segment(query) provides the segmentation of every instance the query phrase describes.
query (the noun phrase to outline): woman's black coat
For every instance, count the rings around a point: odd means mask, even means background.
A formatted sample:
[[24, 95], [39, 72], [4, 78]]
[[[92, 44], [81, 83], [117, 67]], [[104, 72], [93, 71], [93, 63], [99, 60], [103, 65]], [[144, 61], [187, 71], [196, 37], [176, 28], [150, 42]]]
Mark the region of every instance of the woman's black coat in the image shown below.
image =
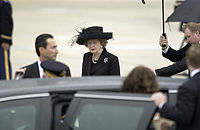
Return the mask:
[[102, 53], [99, 58], [99, 59], [95, 65], [92, 61], [92, 56], [93, 54], [89, 52], [84, 54], [83, 58], [82, 69], [82, 76], [100, 75], [120, 75], [120, 69], [118, 57], [106, 51], [108, 50], [104, 49]]

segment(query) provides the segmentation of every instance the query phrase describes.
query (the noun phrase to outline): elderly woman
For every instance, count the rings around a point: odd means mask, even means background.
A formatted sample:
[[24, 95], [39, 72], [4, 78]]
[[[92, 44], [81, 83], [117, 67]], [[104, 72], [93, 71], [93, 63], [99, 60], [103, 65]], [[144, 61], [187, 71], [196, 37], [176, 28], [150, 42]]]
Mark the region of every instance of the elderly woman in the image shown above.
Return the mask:
[[124, 80], [123, 84], [121, 88], [121, 89], [123, 92], [140, 93], [153, 93], [159, 90], [159, 86], [157, 82], [156, 77], [154, 73], [151, 69], [144, 66], [137, 66], [132, 70]]
[[89, 76], [96, 75], [94, 76], [107, 75], [120, 75], [120, 69], [119, 64], [118, 57], [110, 53], [106, 50], [107, 40], [112, 38], [112, 33], [107, 33], [103, 32], [103, 27], [99, 26], [92, 26], [82, 30], [78, 36], [76, 43], [80, 45], [85, 45], [89, 50], [89, 52], [84, 54], [83, 58], [82, 69], [82, 76]]

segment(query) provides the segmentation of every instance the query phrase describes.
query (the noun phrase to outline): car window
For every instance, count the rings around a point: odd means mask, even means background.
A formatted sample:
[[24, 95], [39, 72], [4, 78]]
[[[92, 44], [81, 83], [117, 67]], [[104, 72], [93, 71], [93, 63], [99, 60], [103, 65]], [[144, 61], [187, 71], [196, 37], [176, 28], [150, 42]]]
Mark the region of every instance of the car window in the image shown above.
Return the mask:
[[63, 125], [63, 130], [67, 130], [71, 129], [76, 130], [126, 130], [146, 130], [148, 127], [154, 114], [156, 108], [152, 101], [138, 101], [120, 100], [116, 100], [96, 99], [78, 98], [74, 98], [66, 114], [66, 118]]
[[35, 130], [36, 111], [36, 107], [32, 105], [29, 105], [25, 106], [16, 106], [10, 107], [0, 108], [0, 129], [3, 130]]
[[30, 98], [26, 99], [23, 99], [11, 100], [0, 102], [0, 130], [39, 130], [39, 122], [38, 122], [40, 119], [40, 98]]
[[74, 130], [120, 130], [124, 130], [122, 129], [129, 130], [136, 130], [138, 124], [141, 119], [144, 109], [145, 108], [139, 107], [132, 107], [131, 105], [127, 105], [123, 106], [116, 104], [85, 104], [80, 111], [79, 116], [78, 114], [74, 123]]

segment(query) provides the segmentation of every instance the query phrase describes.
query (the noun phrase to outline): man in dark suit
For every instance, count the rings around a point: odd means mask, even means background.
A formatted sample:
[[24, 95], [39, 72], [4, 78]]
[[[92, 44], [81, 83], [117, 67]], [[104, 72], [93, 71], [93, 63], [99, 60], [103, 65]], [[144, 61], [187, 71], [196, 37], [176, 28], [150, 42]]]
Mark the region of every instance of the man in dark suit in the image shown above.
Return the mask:
[[[183, 71], [187, 69], [187, 68], [184, 56], [185, 56], [184, 50], [185, 51], [187, 50], [185, 46], [185, 49], [181, 50], [180, 51], [179, 59], [182, 59], [177, 62], [169, 66], [158, 69], [155, 70], [155, 71], [158, 77], [159, 76], [171, 76], [178, 73]], [[189, 23], [184, 26], [184, 34], [187, 39], [187, 42], [192, 45], [199, 44], [200, 44], [200, 24], [194, 23]], [[175, 55], [175, 53], [171, 53], [172, 55], [170, 56]]]
[[186, 60], [185, 62], [185, 58], [186, 57], [182, 58], [182, 60], [175, 63], [166, 67], [161, 67], [163, 68], [157, 69], [155, 71], [157, 76], [167, 76], [168, 77], [183, 71], [187, 69]]
[[8, 1], [10, 0], [0, 0], [0, 80], [4, 79], [9, 80], [11, 79], [12, 75], [11, 65], [10, 58], [10, 48], [12, 44], [12, 38], [13, 26], [12, 11], [12, 7], [10, 2]]
[[199, 130], [200, 128], [200, 85], [200, 57], [200, 45], [192, 45], [194, 46], [190, 47], [186, 54], [186, 60], [187, 66], [190, 72], [190, 76], [191, 78], [184, 83], [179, 87], [177, 97], [177, 101], [176, 105], [173, 106], [168, 104], [166, 95], [160, 92], [155, 93], [152, 95], [152, 99], [159, 108], [160, 108], [159, 111], [162, 117], [164, 117], [175, 121], [176, 122], [177, 130]]
[[[184, 56], [185, 58], [185, 53], [187, 49], [191, 46], [190, 42], [188, 42], [188, 38], [185, 40], [187, 40], [187, 44], [182, 48], [178, 50], [175, 50], [168, 45], [168, 39], [165, 37], [161, 35], [159, 41], [159, 43], [162, 49], [162, 56], [168, 59], [173, 62], [175, 62], [180, 61]], [[189, 28], [193, 34], [194, 30], [195, 29], [191, 29], [193, 28], [193, 24], [196, 24], [194, 23], [186, 23], [188, 24], [184, 24], [182, 27], [183, 32], [185, 33], [186, 28]]]
[[50, 34], [41, 34], [36, 38], [35, 45], [36, 52], [39, 58], [40, 59], [32, 64], [28, 65], [17, 71], [15, 75], [17, 75], [17, 73], [23, 73], [23, 78], [42, 78], [43, 76], [44, 71], [40, 64], [41, 64], [42, 61], [49, 60], [56, 60], [57, 54], [58, 54], [57, 45], [52, 35]]
[[[167, 44], [166, 47], [167, 45], [166, 50], [165, 48], [162, 52], [162, 56], [168, 59], [173, 62], [175, 62], [180, 61], [184, 56], [185, 58], [185, 54], [186, 50], [192, 45], [189, 43], [187, 43], [184, 47], [178, 50], [175, 50], [172, 48]], [[162, 35], [161, 37], [163, 37]]]

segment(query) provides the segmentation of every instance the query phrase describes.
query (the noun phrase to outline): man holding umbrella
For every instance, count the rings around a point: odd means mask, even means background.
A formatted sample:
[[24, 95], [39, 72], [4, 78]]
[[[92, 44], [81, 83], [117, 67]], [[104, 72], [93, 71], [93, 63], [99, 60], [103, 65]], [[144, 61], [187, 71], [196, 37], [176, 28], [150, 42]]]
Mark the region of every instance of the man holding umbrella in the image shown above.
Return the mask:
[[[182, 48], [178, 50], [175, 50], [168, 45], [168, 39], [165, 37], [161, 35], [159, 41], [159, 43], [162, 49], [162, 56], [168, 59], [173, 62], [175, 62], [180, 61], [184, 56], [185, 58], [185, 54], [186, 50], [192, 45], [189, 43], [188, 43]], [[183, 31], [184, 33], [184, 30]]]
[[[175, 7], [175, 11], [167, 18], [166, 22], [178, 22], [187, 23], [191, 22], [196, 23], [200, 23], [200, 13], [199, 15], [200, 7], [200, 0], [186, 0], [184, 1], [183, 0], [175, 2], [180, 4]], [[173, 62], [176, 62], [181, 60], [185, 55], [185, 51], [189, 48], [191, 44], [188, 44], [187, 42], [186, 46], [185, 46], [179, 50], [177, 50], [177, 51], [173, 49], [169, 46], [168, 45], [167, 38], [162, 36], [160, 36], [160, 46], [161, 46], [163, 51], [162, 55], [166, 58]], [[181, 4], [179, 3], [180, 1], [181, 3]], [[183, 31], [184, 33], [184, 30]]]
[[[187, 67], [185, 59], [185, 53], [184, 51], [188, 50], [186, 49], [183, 51], [182, 50], [182, 55], [181, 53], [182, 59], [174, 64], [173, 64], [169, 66], [158, 69], [155, 70], [155, 71], [158, 77], [159, 76], [171, 76], [187, 69]], [[192, 45], [199, 44], [200, 44], [200, 24], [193, 23], [189, 23], [183, 26], [183, 28], [184, 34], [186, 38], [187, 42], [188, 43]]]

